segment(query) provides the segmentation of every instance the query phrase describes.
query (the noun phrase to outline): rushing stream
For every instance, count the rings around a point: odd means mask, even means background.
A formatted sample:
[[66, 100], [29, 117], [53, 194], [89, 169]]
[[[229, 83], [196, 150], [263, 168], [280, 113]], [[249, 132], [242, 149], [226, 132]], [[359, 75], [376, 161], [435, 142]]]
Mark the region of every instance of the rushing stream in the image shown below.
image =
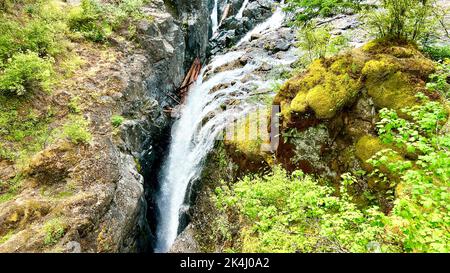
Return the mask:
[[[242, 57], [246, 52], [238, 46], [249, 40], [252, 33], [259, 33], [263, 36], [268, 30], [280, 27], [284, 17], [282, 10], [278, 8], [270, 18], [258, 26], [240, 41], [238, 45], [227, 53], [215, 56], [208, 65], [202, 70], [198, 80], [189, 92], [186, 102], [181, 111], [180, 117], [175, 123], [173, 128], [169, 154], [164, 163], [160, 174], [161, 188], [157, 198], [159, 217], [157, 232], [156, 252], [168, 252], [179, 232], [180, 215], [188, 209], [189, 205], [186, 200], [193, 182], [197, 180], [202, 170], [203, 161], [214, 146], [215, 139], [225, 128], [229, 124], [256, 108], [258, 104], [247, 99], [252, 96], [249, 85], [267, 87], [267, 83], [263, 80], [243, 81], [244, 77], [259, 68], [262, 63], [283, 64], [288, 61], [265, 56], [256, 57], [242, 67], [224, 71], [214, 74], [215, 69], [224, 65], [235, 61]], [[217, 1], [212, 15], [213, 21], [213, 28], [217, 29]], [[212, 89], [220, 85], [227, 87], [218, 90]], [[243, 7], [239, 13], [241, 14], [249, 1], [245, 1]], [[223, 110], [223, 106], [237, 101], [230, 106]]]

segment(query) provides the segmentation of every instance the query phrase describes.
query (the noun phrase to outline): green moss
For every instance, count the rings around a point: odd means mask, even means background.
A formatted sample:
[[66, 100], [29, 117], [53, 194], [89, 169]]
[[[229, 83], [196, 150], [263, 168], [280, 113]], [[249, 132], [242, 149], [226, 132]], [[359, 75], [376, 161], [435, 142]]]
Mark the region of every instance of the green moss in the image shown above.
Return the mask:
[[0, 238], [0, 244], [2, 244], [6, 242], [14, 235], [14, 231], [12, 230], [11, 229], [8, 233], [1, 237]]
[[417, 102], [415, 95], [417, 91], [415, 87], [409, 81], [408, 77], [400, 71], [399, 71], [387, 76], [385, 80], [378, 81], [378, 80], [371, 78], [368, 79], [366, 86], [369, 94], [373, 99], [376, 105], [381, 108], [388, 108], [393, 109], [398, 111], [403, 108], [412, 106], [418, 103]]
[[382, 150], [386, 149], [387, 147], [383, 144], [379, 138], [373, 136], [367, 135], [360, 138], [355, 147], [355, 154], [360, 161], [365, 162], [377, 153]]
[[55, 219], [50, 220], [45, 224], [43, 228], [45, 233], [44, 242], [45, 245], [53, 245], [57, 243], [64, 235], [67, 229], [67, 225], [60, 219], [59, 218], [55, 218]]
[[[367, 80], [365, 84], [369, 95], [373, 98], [376, 105], [381, 108], [390, 108], [398, 111], [406, 107], [410, 107], [418, 103], [415, 96], [420, 89], [424, 87], [422, 79], [428, 76], [433, 70], [433, 66], [431, 62], [423, 57], [419, 52], [407, 47], [403, 48], [405, 52], [399, 47], [392, 46], [384, 50], [392, 55], [380, 54], [373, 59], [367, 62], [362, 70], [362, 75]], [[413, 58], [403, 59], [397, 59], [399, 55], [404, 56], [414, 56]]]
[[[289, 112], [303, 113], [308, 107], [313, 110], [317, 118], [322, 119], [332, 118], [336, 113], [339, 110], [351, 101], [358, 93], [361, 89], [361, 83], [359, 79], [352, 76], [352, 71], [357, 71], [359, 66], [353, 59], [352, 55], [346, 55], [331, 60], [331, 64], [327, 64], [322, 60], [318, 60], [312, 63], [307, 73], [302, 77], [291, 80], [286, 83], [280, 92], [286, 92], [288, 97], [291, 92], [296, 94], [289, 106]], [[285, 118], [290, 116], [285, 108], [281, 110]]]

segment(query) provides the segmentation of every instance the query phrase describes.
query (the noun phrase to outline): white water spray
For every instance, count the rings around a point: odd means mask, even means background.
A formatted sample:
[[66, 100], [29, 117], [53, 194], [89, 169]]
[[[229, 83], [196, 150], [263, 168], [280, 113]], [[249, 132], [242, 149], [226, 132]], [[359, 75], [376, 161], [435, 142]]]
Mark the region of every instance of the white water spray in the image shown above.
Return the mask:
[[283, 0], [276, 10], [269, 19], [262, 23], [258, 25], [252, 30], [245, 35], [236, 45], [237, 48], [245, 42], [249, 41], [252, 35], [256, 34], [260, 34], [267, 30], [276, 29], [282, 26], [282, 24], [285, 18], [285, 14], [282, 9], [283, 3], [284, 5], [284, 0]]
[[214, 2], [214, 6], [211, 14], [212, 28], [212, 33], [215, 34], [218, 29], [219, 25], [218, 18], [218, 0], [215, 0]]
[[243, 17], [243, 13], [245, 9], [249, 2], [249, 0], [244, 0], [244, 1], [239, 11], [236, 16], [237, 19], [241, 19]]
[[[169, 154], [164, 163], [160, 174], [161, 188], [157, 197], [157, 203], [159, 215], [159, 221], [157, 227], [157, 233], [156, 252], [167, 252], [177, 237], [179, 228], [181, 211], [186, 211], [189, 206], [185, 201], [191, 183], [198, 179], [202, 169], [202, 164], [208, 153], [213, 148], [216, 137], [230, 124], [258, 106], [246, 101], [252, 94], [244, 87], [249, 84], [241, 81], [244, 77], [256, 69], [264, 62], [282, 62], [281, 60], [269, 59], [263, 56], [248, 63], [243, 67], [214, 74], [207, 80], [203, 80], [207, 67], [201, 71], [199, 78], [189, 93], [186, 102], [181, 111], [181, 118], [173, 125], [172, 138]], [[232, 51], [226, 54], [215, 56], [208, 66], [208, 70], [212, 71], [225, 64], [234, 62], [244, 55], [245, 51]], [[285, 18], [280, 16], [281, 10], [277, 10], [276, 14], [256, 28], [262, 30], [279, 28], [282, 22], [274, 23]], [[222, 84], [229, 86], [216, 92], [212, 92], [213, 88]], [[228, 105], [232, 101], [240, 101], [225, 110], [221, 109], [223, 105]], [[262, 81], [255, 81], [254, 85], [263, 85]]]

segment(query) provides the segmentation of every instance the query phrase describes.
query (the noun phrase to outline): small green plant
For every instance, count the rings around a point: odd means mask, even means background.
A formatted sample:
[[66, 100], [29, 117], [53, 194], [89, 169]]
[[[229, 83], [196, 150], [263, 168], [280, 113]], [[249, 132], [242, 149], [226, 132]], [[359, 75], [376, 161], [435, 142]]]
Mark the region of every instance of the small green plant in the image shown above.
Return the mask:
[[57, 218], [49, 220], [47, 223], [46, 222], [43, 228], [45, 233], [44, 242], [45, 245], [53, 245], [57, 243], [65, 234], [67, 227], [65, 223], [60, 219], [58, 218]]
[[15, 197], [20, 190], [22, 183], [22, 176], [23, 175], [19, 174], [14, 177], [14, 178], [4, 181], [0, 180], [0, 203], [2, 203], [10, 200]]
[[306, 64], [310, 63], [318, 58], [322, 58], [327, 56], [336, 54], [348, 46], [348, 39], [343, 36], [331, 36], [329, 27], [317, 27], [314, 23], [310, 23], [304, 26], [298, 33], [298, 41], [297, 46], [301, 51], [305, 51], [306, 53], [304, 56]]
[[7, 91], [15, 93], [17, 95], [23, 95], [37, 87], [48, 92], [50, 90], [51, 78], [53, 71], [52, 64], [50, 60], [40, 58], [37, 53], [31, 52], [26, 53], [20, 53], [15, 55], [6, 63], [3, 71], [0, 75], [0, 88], [3, 92]]
[[91, 133], [90, 133], [88, 128], [89, 122], [82, 117], [82, 116], [77, 115], [73, 115], [69, 117], [69, 121], [63, 126], [63, 135], [69, 139], [71, 141], [76, 144], [83, 143], [87, 143], [91, 141], [92, 137]]
[[437, 68], [435, 73], [431, 74], [429, 78], [429, 82], [427, 84], [427, 88], [430, 90], [439, 92], [440, 94], [448, 100], [450, 95], [450, 59], [446, 59], [443, 63], [438, 63]]
[[69, 109], [69, 111], [73, 114], [79, 114], [81, 113], [80, 102], [80, 97], [78, 96], [76, 96], [71, 98], [68, 105]]
[[113, 127], [120, 127], [120, 126], [125, 120], [125, 118], [119, 115], [113, 115], [111, 119], [111, 124], [112, 122]]

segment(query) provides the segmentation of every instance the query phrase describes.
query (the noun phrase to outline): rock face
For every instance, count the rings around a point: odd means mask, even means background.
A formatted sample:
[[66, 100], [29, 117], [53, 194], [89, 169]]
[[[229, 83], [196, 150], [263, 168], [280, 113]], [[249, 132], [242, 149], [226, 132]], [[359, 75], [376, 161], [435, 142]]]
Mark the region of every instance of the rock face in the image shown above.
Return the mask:
[[[275, 5], [277, 1], [264, 0], [256, 1], [250, 0], [247, 5], [242, 14], [242, 18], [238, 18], [238, 14], [243, 4], [244, 0], [234, 0], [229, 3], [229, 12], [225, 18], [220, 23], [218, 33], [210, 40], [210, 53], [214, 54], [237, 43], [244, 35], [254, 28], [260, 23], [264, 21], [272, 15]], [[221, 4], [218, 13], [223, 15], [226, 5]], [[219, 20], [223, 17], [220, 15]]]
[[[143, 23], [138, 26], [139, 42], [143, 48], [143, 52], [130, 56], [130, 70], [133, 74], [129, 86], [121, 99], [123, 107], [124, 116], [131, 117], [121, 126], [121, 134], [123, 141], [122, 149], [139, 160], [143, 173], [146, 178], [146, 197], [152, 208], [156, 184], [153, 179], [159, 163], [162, 159], [163, 151], [170, 140], [169, 130], [171, 123], [171, 118], [164, 110], [178, 104], [178, 95], [174, 92], [180, 85], [188, 68], [196, 57], [205, 62], [208, 39], [210, 6], [211, 0], [197, 0], [193, 1], [174, 1], [172, 8], [163, 1], [152, 1], [146, 12], [155, 19], [150, 23]], [[139, 242], [143, 240], [136, 240], [136, 235], [143, 231], [148, 231], [145, 202], [143, 192], [136, 187], [132, 190], [126, 187], [133, 187], [124, 183], [122, 189], [118, 188], [116, 196], [126, 203], [127, 197], [123, 196], [123, 192], [138, 193], [134, 198], [129, 198], [130, 203], [139, 199], [138, 206], [142, 208], [131, 221], [124, 221], [131, 227], [131, 238], [126, 239], [131, 242]], [[125, 174], [133, 164], [124, 164]], [[134, 177], [142, 184], [142, 179], [139, 175]], [[111, 219], [117, 219], [117, 215], [111, 215]], [[133, 249], [128, 247], [122, 250], [129, 251]], [[134, 176], [128, 172], [128, 178]], [[155, 221], [149, 215], [149, 221]], [[147, 241], [140, 244], [146, 246]], [[149, 228], [154, 228], [153, 222]], [[118, 186], [122, 185], [119, 181]]]
[[[163, 110], [177, 104], [177, 95], [175, 91], [180, 85], [193, 59], [198, 57], [205, 62], [208, 37], [211, 0], [177, 1], [152, 0], [143, 10], [153, 20], [143, 20], [136, 26], [137, 43], [111, 40], [113, 46], [103, 51], [92, 48], [80, 48], [80, 55], [89, 61], [84, 68], [87, 72], [74, 80], [73, 90], [56, 90], [52, 96], [55, 105], [67, 107], [72, 93], [80, 91], [80, 98], [84, 104], [83, 115], [89, 122], [93, 140], [85, 144], [75, 144], [62, 140], [52, 144], [33, 157], [22, 178], [23, 189], [17, 196], [6, 202], [0, 204], [0, 252], [143, 252], [152, 250], [154, 219], [149, 217], [155, 188], [154, 181], [155, 172], [162, 157], [162, 152], [170, 138], [171, 116]], [[0, 163], [1, 179], [14, 179], [14, 166]], [[125, 120], [117, 129], [111, 126], [112, 114], [122, 115]]]

